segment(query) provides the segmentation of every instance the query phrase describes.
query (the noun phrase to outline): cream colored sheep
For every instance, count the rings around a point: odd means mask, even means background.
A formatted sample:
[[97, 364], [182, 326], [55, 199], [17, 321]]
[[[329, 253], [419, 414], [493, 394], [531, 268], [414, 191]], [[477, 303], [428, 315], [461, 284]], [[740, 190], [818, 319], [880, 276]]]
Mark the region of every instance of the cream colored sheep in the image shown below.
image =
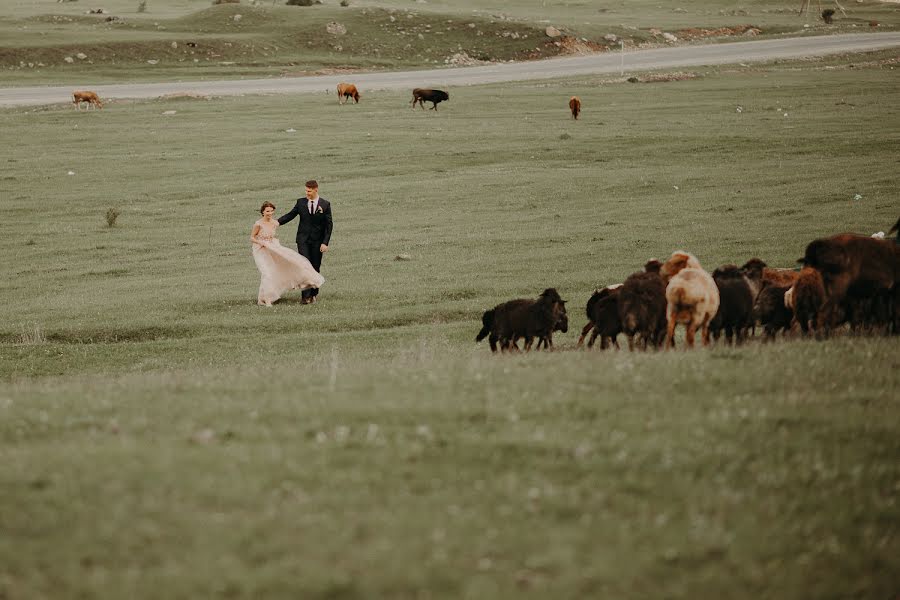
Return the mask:
[[661, 274], [667, 281], [666, 293], [667, 307], [666, 313], [667, 321], [667, 331], [666, 344], [668, 348], [674, 347], [674, 334], [677, 323], [683, 323], [686, 327], [686, 342], [688, 347], [694, 347], [694, 339], [697, 328], [701, 328], [703, 345], [710, 345], [709, 323], [716, 314], [720, 301], [718, 289], [713, 279], [702, 267], [697, 259], [690, 253], [683, 251], [675, 251], [662, 267]]

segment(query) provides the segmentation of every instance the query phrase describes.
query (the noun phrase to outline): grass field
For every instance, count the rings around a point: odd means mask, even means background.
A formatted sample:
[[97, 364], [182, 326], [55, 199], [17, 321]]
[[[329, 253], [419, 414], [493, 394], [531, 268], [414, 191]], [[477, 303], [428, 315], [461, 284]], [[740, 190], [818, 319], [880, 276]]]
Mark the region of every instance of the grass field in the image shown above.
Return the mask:
[[[758, 255], [774, 266], [792, 266], [809, 239], [836, 231], [883, 231], [896, 221], [900, 110], [895, 53], [705, 71], [684, 82], [630, 84], [602, 78], [459, 88], [437, 112], [410, 110], [406, 93], [369, 93], [359, 105], [338, 107], [333, 96], [285, 96], [111, 103], [102, 111], [76, 113], [67, 106], [3, 111], [0, 159], [0, 253], [0, 598], [736, 598], [892, 598], [900, 587], [900, 419], [897, 339], [851, 337], [669, 353], [578, 352], [573, 347], [585, 303], [594, 287], [620, 281], [649, 258], [688, 248], [708, 268]], [[286, 211], [311, 176], [334, 205], [335, 227], [320, 303], [303, 307], [296, 292], [270, 310], [255, 306], [257, 277], [246, 238], [264, 199]], [[498, 357], [473, 343], [482, 311], [507, 298], [534, 295], [554, 285], [569, 302], [572, 330], [555, 338], [560, 352]], [[565, 100], [577, 93], [584, 103], [582, 120], [570, 120]], [[115, 227], [106, 227], [108, 208], [121, 210]]]
[[[578, 39], [596, 49], [619, 48], [619, 38], [630, 47], [664, 44], [661, 31], [675, 32], [685, 44], [724, 39], [721, 33], [697, 40], [681, 33], [690, 28], [713, 29], [752, 25], [764, 36], [809, 35], [873, 30], [869, 23], [878, 22], [878, 31], [900, 27], [900, 5], [870, 0], [854, 3], [829, 26], [819, 19], [817, 10], [798, 16], [797, 6], [771, 0], [761, 0], [743, 5], [717, 0], [694, 6], [672, 1], [616, 1], [598, 6], [590, 2], [550, 2], [543, 0], [466, 0], [462, 2], [354, 1], [342, 8], [336, 0], [326, 0], [321, 6], [295, 7], [265, 1], [214, 6], [205, 0], [147, 0], [147, 12], [137, 13], [137, 0], [111, 0], [100, 5], [50, 0], [14, 0], [0, 18], [0, 85], [60, 84], [80, 87], [120, 81], [288, 76], [348, 70], [406, 69], [442, 65], [461, 52], [474, 59], [493, 61], [521, 60], [559, 55], [572, 49], [545, 35], [546, 25], [553, 24], [574, 40]], [[344, 35], [326, 33], [326, 23], [339, 22], [347, 29]], [[95, 8], [104, 8], [104, 15], [85, 14]]]

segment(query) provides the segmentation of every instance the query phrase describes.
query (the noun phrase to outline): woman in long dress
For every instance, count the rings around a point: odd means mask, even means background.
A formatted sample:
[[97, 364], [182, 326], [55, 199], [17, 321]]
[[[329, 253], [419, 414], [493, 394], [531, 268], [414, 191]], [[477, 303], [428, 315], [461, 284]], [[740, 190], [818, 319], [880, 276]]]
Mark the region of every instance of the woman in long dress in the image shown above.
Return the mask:
[[260, 210], [262, 217], [254, 223], [251, 234], [253, 257], [261, 276], [257, 305], [272, 306], [273, 302], [279, 299], [284, 292], [295, 289], [319, 288], [325, 280], [313, 267], [309, 260], [293, 250], [282, 246], [276, 236], [276, 230], [280, 223], [273, 217], [275, 206], [270, 202], [264, 202]]

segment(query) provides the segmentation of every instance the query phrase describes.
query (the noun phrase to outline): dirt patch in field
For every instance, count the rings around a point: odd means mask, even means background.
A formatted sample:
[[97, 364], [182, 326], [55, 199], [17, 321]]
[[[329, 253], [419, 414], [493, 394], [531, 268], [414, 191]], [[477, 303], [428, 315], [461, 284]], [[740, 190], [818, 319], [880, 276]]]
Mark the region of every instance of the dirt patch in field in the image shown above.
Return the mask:
[[676, 72], [652, 73], [646, 74], [639, 77], [630, 77], [627, 81], [634, 83], [651, 83], [666, 82], [690, 80], [695, 79], [700, 77], [699, 73], [675, 71]]
[[723, 27], [714, 29], [694, 28], [689, 28], [676, 31], [675, 34], [678, 38], [688, 40], [716, 37], [745, 36], [750, 37], [762, 34], [762, 30], [758, 27], [751, 25], [739, 25], [732, 27]]

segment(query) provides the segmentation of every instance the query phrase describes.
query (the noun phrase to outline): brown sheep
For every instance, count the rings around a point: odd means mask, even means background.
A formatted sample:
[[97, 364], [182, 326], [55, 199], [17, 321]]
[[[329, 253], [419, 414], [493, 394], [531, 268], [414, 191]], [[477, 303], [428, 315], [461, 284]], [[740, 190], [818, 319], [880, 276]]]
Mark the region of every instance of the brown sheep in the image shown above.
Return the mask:
[[819, 320], [825, 331], [841, 321], [843, 307], [848, 296], [859, 298], [889, 297], [894, 306], [893, 323], [895, 333], [900, 322], [900, 286], [895, 285], [900, 277], [900, 245], [893, 242], [852, 234], [841, 234], [832, 237], [814, 240], [806, 248], [804, 256], [799, 260], [804, 266], [813, 267], [821, 274], [827, 298], [819, 314]]
[[806, 267], [800, 271], [798, 279], [785, 295], [785, 305], [793, 311], [794, 316], [804, 335], [808, 335], [811, 329], [815, 332], [818, 322], [818, 315], [825, 302], [825, 290], [823, 280], [819, 272], [811, 267]]
[[675, 251], [662, 267], [661, 274], [668, 281], [666, 289], [667, 310], [666, 308], [667, 326], [666, 347], [674, 347], [674, 333], [678, 322], [686, 325], [686, 343], [689, 348], [694, 347], [694, 339], [697, 328], [701, 328], [702, 342], [706, 347], [710, 342], [709, 323], [716, 314], [720, 302], [718, 288], [710, 275], [703, 270], [699, 262], [692, 254], [682, 251]]
[[579, 97], [575, 96], [570, 98], [568, 105], [569, 105], [570, 110], [573, 119], [577, 120], [579, 115], [581, 111], [581, 102]]

